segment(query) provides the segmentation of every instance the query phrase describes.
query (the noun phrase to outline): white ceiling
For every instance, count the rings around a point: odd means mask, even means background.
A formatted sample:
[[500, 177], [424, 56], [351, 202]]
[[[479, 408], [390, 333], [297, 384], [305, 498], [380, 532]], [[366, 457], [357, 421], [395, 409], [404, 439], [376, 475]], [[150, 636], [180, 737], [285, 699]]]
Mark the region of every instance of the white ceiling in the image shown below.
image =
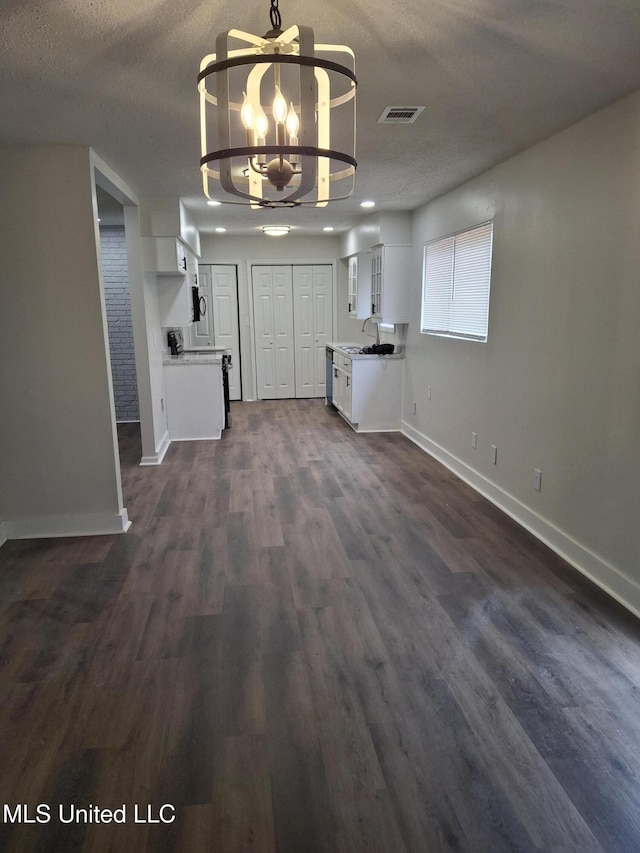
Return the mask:
[[[232, 233], [245, 233], [269, 222], [289, 222], [300, 233], [319, 233], [325, 223], [346, 229], [363, 214], [358, 203], [367, 197], [376, 200], [378, 210], [412, 209], [640, 87], [640, 0], [358, 0], [280, 0], [283, 28], [295, 23], [312, 26], [318, 42], [348, 44], [356, 54], [358, 135], [356, 188], [352, 197], [321, 210], [254, 211], [238, 206], [207, 207], [201, 191], [197, 78], [201, 56], [214, 50], [215, 34], [233, 27], [260, 34], [270, 29], [268, 0], [241, 3], [225, 0], [2, 0], [0, 26], [0, 141], [77, 143], [89, 145], [142, 196], [181, 196], [205, 233], [222, 224]], [[427, 108], [413, 125], [381, 125], [376, 122], [385, 105], [420, 104]]]

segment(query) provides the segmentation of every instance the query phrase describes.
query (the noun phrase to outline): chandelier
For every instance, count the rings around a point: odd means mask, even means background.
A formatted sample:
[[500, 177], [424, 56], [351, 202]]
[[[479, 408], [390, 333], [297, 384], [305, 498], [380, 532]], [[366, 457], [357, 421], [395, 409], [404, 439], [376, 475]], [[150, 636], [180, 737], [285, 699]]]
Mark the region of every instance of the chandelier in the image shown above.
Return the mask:
[[[346, 198], [353, 192], [355, 177], [355, 99], [356, 85], [354, 53], [347, 46], [315, 44], [313, 30], [309, 27], [293, 25], [283, 32], [277, 0], [271, 0], [270, 14], [271, 30], [262, 37], [233, 29], [216, 36], [216, 52], [203, 57], [198, 78], [201, 126], [201, 166], [204, 193], [210, 199], [221, 190], [236, 197], [225, 201], [260, 207], [292, 207], [308, 203], [322, 208], [330, 201]], [[347, 60], [349, 67], [327, 57], [332, 55]]]

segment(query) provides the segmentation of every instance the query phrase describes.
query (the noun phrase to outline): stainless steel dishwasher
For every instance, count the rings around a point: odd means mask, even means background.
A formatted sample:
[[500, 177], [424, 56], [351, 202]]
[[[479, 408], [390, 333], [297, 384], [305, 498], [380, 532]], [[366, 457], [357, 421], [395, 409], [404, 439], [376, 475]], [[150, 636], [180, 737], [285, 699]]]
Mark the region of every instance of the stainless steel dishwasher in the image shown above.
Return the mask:
[[331, 405], [333, 402], [333, 349], [330, 347], [326, 347], [326, 405]]

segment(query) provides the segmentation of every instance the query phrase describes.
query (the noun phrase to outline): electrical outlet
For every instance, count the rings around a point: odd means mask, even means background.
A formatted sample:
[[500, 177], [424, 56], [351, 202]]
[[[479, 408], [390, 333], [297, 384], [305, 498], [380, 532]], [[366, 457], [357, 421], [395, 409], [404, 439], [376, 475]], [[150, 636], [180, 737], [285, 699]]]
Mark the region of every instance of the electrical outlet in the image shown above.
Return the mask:
[[477, 433], [472, 431], [471, 436], [471, 446], [473, 449], [477, 449]]
[[165, 408], [164, 403], [164, 398], [161, 398], [160, 401], [161, 407], [161, 411], [163, 411], [163, 413]]
[[490, 459], [492, 464], [496, 465], [497, 463], [497, 446], [495, 445], [491, 445], [490, 454]]
[[417, 401], [413, 401], [413, 414], [416, 415], [417, 413]]
[[539, 492], [541, 491], [541, 481], [542, 473], [540, 469], [534, 468], [533, 473], [533, 485], [535, 490]]
[[430, 401], [431, 397], [431, 385], [428, 385], [427, 392], [427, 397]]

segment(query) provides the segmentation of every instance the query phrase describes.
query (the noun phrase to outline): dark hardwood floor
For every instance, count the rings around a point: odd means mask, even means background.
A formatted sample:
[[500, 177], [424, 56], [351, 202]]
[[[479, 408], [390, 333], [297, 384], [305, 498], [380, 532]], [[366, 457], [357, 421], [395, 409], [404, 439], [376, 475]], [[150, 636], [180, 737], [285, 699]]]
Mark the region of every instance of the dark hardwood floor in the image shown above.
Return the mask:
[[[133, 527], [125, 536], [9, 542], [0, 550], [0, 807], [25, 804], [31, 820], [39, 803], [51, 806], [50, 822], [12, 824], [5, 808], [0, 826], [0, 851], [44, 851], [329, 853], [470, 851], [640, 851], [640, 624], [523, 530], [399, 434], [356, 435], [320, 400], [233, 404], [231, 429], [220, 441], [173, 444], [160, 468], [139, 468], [139, 430], [130, 424], [121, 429], [122, 486]], [[126, 805], [126, 823], [62, 823], [57, 809], [116, 809]], [[176, 807], [174, 823], [134, 823], [134, 815], [157, 818], [163, 803]]]

